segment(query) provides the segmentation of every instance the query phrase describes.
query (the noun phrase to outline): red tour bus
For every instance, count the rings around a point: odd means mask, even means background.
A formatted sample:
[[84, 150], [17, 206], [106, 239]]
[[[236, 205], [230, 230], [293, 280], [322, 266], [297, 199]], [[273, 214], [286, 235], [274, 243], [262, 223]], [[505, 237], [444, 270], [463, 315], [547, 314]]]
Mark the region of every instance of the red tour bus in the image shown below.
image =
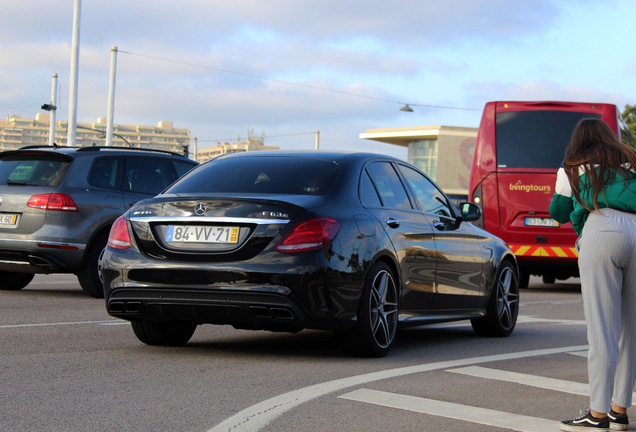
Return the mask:
[[574, 128], [581, 118], [596, 118], [605, 121], [620, 138], [619, 111], [613, 104], [561, 102], [513, 102], [490, 102], [485, 105], [478, 133], [469, 186], [469, 199], [483, 207], [483, 216], [476, 224], [506, 241], [517, 257], [520, 271], [520, 287], [527, 287], [530, 274], [542, 276], [545, 283], [552, 283], [557, 279], [565, 279], [578, 276], [577, 253], [574, 246], [577, 237], [570, 223], [560, 225], [549, 216], [548, 207], [554, 192], [556, 173], [562, 162]]

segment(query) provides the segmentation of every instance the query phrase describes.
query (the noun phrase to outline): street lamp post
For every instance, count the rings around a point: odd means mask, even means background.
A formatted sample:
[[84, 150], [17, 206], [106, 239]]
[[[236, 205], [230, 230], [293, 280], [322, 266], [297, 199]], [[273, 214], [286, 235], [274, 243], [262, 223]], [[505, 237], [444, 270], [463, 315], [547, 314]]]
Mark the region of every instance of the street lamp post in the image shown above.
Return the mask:
[[105, 146], [112, 146], [113, 138], [113, 129], [114, 109], [115, 87], [116, 70], [117, 54], [117, 48], [115, 45], [111, 50], [111, 55], [110, 74], [109, 81], [108, 104], [107, 122], [106, 131], [106, 139]]
[[76, 134], [78, 87], [79, 60], [80, 22], [81, 0], [75, 0], [74, 5], [72, 44], [71, 71], [70, 81], [71, 81], [69, 100], [68, 133], [67, 131], [67, 145], [71, 146], [75, 146]]
[[54, 146], [55, 134], [56, 111], [57, 107], [57, 78], [58, 76], [55, 72], [52, 76], [52, 85], [51, 102], [48, 104], [42, 104], [41, 109], [51, 112], [50, 113], [49, 138], [49, 146]]

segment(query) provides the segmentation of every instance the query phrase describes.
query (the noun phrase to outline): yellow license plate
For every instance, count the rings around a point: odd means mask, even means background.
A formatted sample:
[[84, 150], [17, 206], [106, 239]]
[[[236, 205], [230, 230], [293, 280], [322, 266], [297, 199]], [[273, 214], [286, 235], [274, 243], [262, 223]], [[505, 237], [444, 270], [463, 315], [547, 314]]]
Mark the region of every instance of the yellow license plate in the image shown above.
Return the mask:
[[1, 214], [0, 217], [0, 225], [15, 225], [15, 224], [17, 220], [17, 215], [15, 214]]

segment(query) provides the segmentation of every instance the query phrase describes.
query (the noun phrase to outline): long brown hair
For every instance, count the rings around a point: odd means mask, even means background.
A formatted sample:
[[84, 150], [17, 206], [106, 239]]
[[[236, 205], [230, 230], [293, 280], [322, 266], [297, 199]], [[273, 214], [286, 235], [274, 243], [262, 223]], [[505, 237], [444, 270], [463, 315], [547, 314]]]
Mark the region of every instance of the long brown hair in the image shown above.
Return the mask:
[[[626, 180], [630, 177], [629, 169], [636, 169], [636, 149], [621, 142], [606, 123], [597, 119], [583, 119], [577, 125], [573, 133], [571, 141], [565, 152], [564, 168], [573, 190], [573, 194], [578, 202], [588, 210], [593, 211], [581, 198], [581, 187], [591, 188], [591, 196], [594, 209], [598, 209], [598, 197], [606, 186], [614, 181], [616, 173], [620, 175]], [[585, 184], [580, 184], [579, 177], [585, 173]]]

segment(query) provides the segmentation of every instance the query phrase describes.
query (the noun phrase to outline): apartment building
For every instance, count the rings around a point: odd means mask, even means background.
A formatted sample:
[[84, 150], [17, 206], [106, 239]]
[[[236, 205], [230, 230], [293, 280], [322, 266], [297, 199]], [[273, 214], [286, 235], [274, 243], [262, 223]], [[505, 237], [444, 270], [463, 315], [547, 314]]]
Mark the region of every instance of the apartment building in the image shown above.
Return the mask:
[[[190, 140], [190, 130], [182, 128], [174, 128], [172, 121], [160, 121], [157, 126], [125, 125], [113, 125], [113, 146], [127, 146], [171, 151], [181, 153], [188, 152]], [[48, 145], [50, 115], [39, 113], [35, 119], [25, 119], [15, 115], [8, 115], [6, 121], [0, 120], [0, 151], [12, 150], [26, 146], [43, 145]], [[104, 145], [106, 134], [106, 118], [100, 118], [94, 123], [76, 123], [76, 146], [83, 146]], [[59, 145], [67, 145], [68, 126], [66, 121], [56, 121], [54, 142]]]
[[265, 135], [264, 131], [260, 137], [254, 135], [252, 130], [248, 130], [248, 133], [246, 141], [240, 141], [240, 137], [237, 143], [231, 143], [227, 142], [223, 143], [218, 142], [216, 146], [209, 148], [201, 149], [197, 150], [196, 160], [201, 163], [218, 156], [229, 153], [250, 151], [273, 150], [278, 150], [281, 148], [274, 146], [264, 146]]

